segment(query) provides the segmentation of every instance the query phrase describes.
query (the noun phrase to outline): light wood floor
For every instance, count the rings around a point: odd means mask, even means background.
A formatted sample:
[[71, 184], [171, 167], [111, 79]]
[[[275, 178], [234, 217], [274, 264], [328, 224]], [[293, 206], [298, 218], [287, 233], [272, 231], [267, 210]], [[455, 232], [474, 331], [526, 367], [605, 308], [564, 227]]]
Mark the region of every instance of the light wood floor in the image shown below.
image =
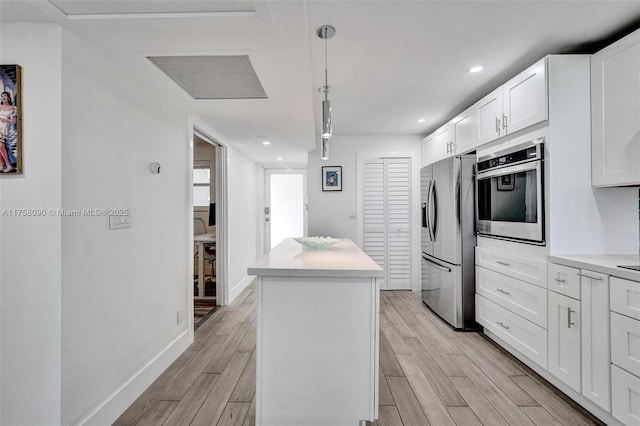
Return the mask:
[[[379, 420], [372, 425], [402, 425], [406, 426], [447, 425], [467, 426], [480, 425], [603, 425], [599, 421], [570, 401], [524, 365], [480, 334], [454, 332], [422, 304], [418, 295], [410, 292], [381, 292], [380, 373], [380, 395]], [[115, 425], [229, 425], [246, 426], [255, 424], [255, 368], [256, 316], [255, 287], [251, 286], [231, 305], [217, 310], [195, 333], [195, 341], [116, 421]]]

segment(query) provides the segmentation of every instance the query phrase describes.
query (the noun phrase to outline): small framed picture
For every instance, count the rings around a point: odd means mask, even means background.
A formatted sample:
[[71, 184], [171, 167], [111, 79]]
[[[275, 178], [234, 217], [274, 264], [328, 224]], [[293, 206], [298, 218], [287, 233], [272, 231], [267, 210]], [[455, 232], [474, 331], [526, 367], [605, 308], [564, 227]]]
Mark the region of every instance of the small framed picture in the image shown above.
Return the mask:
[[513, 191], [515, 187], [515, 176], [514, 174], [511, 174], [507, 175], [499, 176], [497, 182], [497, 190], [500, 191]]
[[342, 191], [342, 166], [322, 166], [322, 191]]
[[0, 82], [2, 86], [0, 89], [1, 94], [0, 99], [0, 176], [22, 174], [22, 113], [21, 90], [21, 67], [18, 65], [0, 65]]

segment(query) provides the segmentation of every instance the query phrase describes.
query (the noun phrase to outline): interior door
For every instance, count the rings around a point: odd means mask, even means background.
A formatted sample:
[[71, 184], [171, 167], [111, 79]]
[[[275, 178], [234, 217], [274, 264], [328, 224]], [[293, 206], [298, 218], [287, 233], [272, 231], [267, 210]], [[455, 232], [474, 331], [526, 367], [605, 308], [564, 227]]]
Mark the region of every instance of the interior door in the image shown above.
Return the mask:
[[287, 238], [307, 236], [307, 206], [306, 183], [306, 169], [265, 169], [265, 203], [263, 212], [264, 218], [264, 252], [267, 252]]
[[411, 160], [407, 158], [365, 158], [363, 162], [362, 183], [363, 250], [385, 270], [385, 277], [380, 282], [380, 288], [384, 290], [411, 288], [411, 191], [410, 172]]

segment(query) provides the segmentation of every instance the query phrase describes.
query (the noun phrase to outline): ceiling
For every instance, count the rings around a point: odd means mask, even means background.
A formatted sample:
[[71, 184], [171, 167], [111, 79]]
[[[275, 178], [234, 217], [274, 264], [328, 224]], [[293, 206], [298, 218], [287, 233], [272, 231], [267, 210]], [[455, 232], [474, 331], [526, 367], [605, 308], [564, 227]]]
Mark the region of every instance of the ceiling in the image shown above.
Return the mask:
[[[338, 33], [328, 41], [328, 73], [333, 113], [334, 134], [428, 134], [448, 119], [538, 59], [549, 53], [592, 52], [640, 25], [640, 1], [513, 1], [291, 0], [224, 1], [206, 0], [145, 0], [141, 1], [91, 0], [0, 0], [0, 22], [29, 21], [56, 22], [92, 43], [136, 74], [142, 82], [170, 95], [215, 132], [214, 136], [260, 163], [306, 163], [306, 152], [315, 149], [319, 136], [320, 104], [322, 96], [318, 91], [324, 80], [324, 42], [314, 34], [319, 25], [331, 24]], [[264, 99], [193, 99], [146, 57], [153, 56], [218, 56], [247, 56], [268, 98]], [[483, 72], [472, 74], [467, 70], [476, 63], [485, 66]], [[261, 145], [266, 138], [272, 145]]]

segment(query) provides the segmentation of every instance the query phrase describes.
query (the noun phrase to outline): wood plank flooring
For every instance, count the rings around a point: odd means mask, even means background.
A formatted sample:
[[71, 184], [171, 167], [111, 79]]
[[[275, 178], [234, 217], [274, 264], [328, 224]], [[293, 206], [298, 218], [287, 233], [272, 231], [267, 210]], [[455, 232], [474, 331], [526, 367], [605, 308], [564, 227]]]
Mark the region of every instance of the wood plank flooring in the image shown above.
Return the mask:
[[[380, 372], [379, 419], [369, 426], [416, 426], [439, 425], [462, 426], [485, 425], [599, 425], [603, 424], [578, 406], [501, 348], [480, 334], [455, 332], [424, 306], [418, 295], [407, 291], [382, 291], [381, 295]], [[228, 307], [219, 308], [195, 331], [195, 342], [116, 420], [115, 425], [221, 425], [255, 426], [256, 328], [255, 286], [251, 285]]]

